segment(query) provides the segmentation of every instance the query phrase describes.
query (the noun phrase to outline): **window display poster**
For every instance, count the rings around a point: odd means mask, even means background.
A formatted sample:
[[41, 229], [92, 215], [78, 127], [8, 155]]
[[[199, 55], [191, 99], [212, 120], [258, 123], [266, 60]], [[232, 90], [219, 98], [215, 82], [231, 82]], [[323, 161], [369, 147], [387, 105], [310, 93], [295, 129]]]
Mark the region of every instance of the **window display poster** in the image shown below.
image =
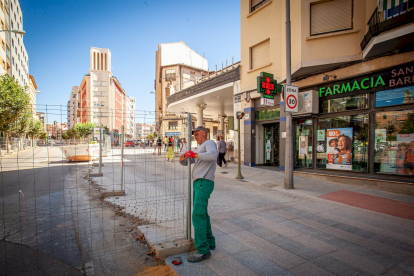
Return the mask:
[[375, 129], [375, 141], [378, 143], [382, 142], [386, 142], [386, 129]]
[[303, 155], [307, 154], [308, 144], [308, 136], [299, 136], [299, 154]]
[[337, 128], [333, 129], [327, 129], [327, 162], [326, 169], [347, 170], [352, 170], [352, 156], [353, 134], [353, 128]]
[[317, 141], [325, 141], [325, 130], [323, 129], [319, 130], [317, 130]]

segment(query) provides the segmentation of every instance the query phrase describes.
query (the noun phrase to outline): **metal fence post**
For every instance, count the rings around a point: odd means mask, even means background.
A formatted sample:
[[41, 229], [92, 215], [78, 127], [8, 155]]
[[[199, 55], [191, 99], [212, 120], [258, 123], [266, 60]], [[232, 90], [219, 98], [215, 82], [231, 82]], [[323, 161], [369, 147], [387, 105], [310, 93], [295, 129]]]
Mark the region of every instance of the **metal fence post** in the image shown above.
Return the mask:
[[100, 132], [99, 147], [99, 173], [102, 174], [102, 128], [100, 128]]
[[121, 162], [121, 190], [123, 190], [123, 178], [124, 162], [124, 127], [122, 124], [121, 131]]
[[242, 119], [238, 118], [237, 117], [238, 123], [238, 127], [237, 131], [238, 135], [238, 173], [236, 177], [236, 179], [244, 179], [244, 178], [241, 173], [241, 148], [240, 135], [241, 137], [240, 120]]
[[[187, 159], [188, 163], [187, 162], [188, 170], [188, 181], [187, 202], [187, 232], [186, 230], [187, 241], [191, 242], [191, 191], [192, 182], [191, 169], [191, 164], [190, 159]], [[187, 151], [191, 151], [192, 128], [192, 116], [189, 112], [188, 115], [188, 130], [187, 137], [188, 135], [187, 147]]]

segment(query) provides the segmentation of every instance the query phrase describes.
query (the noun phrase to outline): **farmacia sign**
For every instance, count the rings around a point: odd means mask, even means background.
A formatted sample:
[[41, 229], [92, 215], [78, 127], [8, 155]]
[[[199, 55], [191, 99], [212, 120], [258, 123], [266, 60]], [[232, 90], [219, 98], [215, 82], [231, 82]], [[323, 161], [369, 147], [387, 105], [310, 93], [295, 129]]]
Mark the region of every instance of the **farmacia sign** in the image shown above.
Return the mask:
[[401, 87], [414, 85], [414, 63], [407, 64], [392, 68], [388, 70], [373, 74], [355, 78], [351, 80], [333, 83], [318, 89], [320, 98], [326, 97], [334, 95], [352, 92], [359, 92], [363, 93], [381, 91]]

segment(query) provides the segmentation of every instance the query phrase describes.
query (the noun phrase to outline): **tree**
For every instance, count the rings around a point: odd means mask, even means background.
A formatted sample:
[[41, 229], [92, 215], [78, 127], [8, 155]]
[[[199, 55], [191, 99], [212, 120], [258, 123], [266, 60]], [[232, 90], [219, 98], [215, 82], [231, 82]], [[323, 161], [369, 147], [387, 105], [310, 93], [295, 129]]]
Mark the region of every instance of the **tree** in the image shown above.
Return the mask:
[[409, 134], [414, 133], [414, 112], [413, 112], [409, 114], [407, 118], [403, 123], [399, 132], [399, 134]]
[[86, 137], [92, 133], [95, 126], [95, 124], [88, 122], [84, 123], [78, 123], [73, 127], [73, 131], [78, 135], [83, 138]]
[[9, 149], [8, 138], [9, 134], [24, 115], [25, 115], [30, 103], [29, 95], [25, 92], [26, 88], [21, 86], [11, 77], [5, 74], [0, 77], [0, 131], [5, 132], [6, 136], [6, 146], [9, 153]]

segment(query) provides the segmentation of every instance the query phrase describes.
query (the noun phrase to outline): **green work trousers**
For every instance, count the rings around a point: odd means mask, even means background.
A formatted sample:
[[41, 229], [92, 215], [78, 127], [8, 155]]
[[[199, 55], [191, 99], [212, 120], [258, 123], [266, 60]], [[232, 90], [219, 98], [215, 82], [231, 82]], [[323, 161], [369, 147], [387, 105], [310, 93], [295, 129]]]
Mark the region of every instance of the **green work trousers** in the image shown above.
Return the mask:
[[215, 245], [215, 238], [213, 235], [211, 228], [210, 218], [207, 211], [208, 205], [208, 201], [212, 192], [214, 188], [214, 182], [209, 180], [203, 179], [198, 179], [193, 182], [193, 207], [192, 220], [194, 228], [195, 246], [198, 253], [202, 254], [206, 254], [210, 253], [210, 247]]

